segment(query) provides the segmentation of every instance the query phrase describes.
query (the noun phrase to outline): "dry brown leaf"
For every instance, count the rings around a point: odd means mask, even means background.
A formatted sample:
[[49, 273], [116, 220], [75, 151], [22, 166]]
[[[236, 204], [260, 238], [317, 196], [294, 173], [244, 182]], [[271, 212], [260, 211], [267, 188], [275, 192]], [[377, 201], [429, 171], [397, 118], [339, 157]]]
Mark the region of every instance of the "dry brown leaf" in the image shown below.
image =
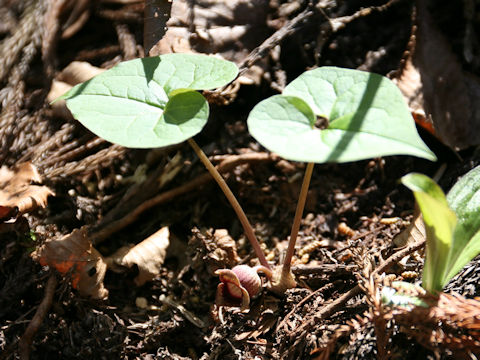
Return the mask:
[[397, 84], [407, 99], [412, 111], [420, 124], [430, 131], [434, 131], [435, 135], [444, 143], [454, 149], [461, 149], [480, 144], [478, 134], [480, 130], [480, 79], [470, 73], [463, 71], [460, 63], [443, 34], [438, 30], [427, 8], [427, 0], [417, 0], [416, 26], [410, 45], [410, 54], [397, 81]]
[[73, 86], [86, 81], [106, 71], [107, 70], [97, 67], [96, 67], [87, 62], [83, 61], [73, 61], [58, 74], [57, 80], [64, 82]]
[[[195, 52], [209, 54], [220, 54], [223, 58], [240, 64], [250, 52], [250, 51], [262, 43], [268, 36], [270, 31], [266, 23], [267, 16], [269, 9], [269, 0], [227, 0], [223, 1], [209, 0], [200, 0], [193, 2], [186, 0], [178, 0], [173, 2], [171, 10], [171, 17], [167, 23], [168, 28], [166, 34], [150, 51], [150, 55], [156, 55], [174, 52]], [[259, 67], [254, 66], [251, 72], [246, 74], [247, 82], [259, 82], [263, 71], [259, 71]]]
[[53, 116], [69, 120], [73, 120], [71, 113], [66, 106], [65, 100], [59, 100], [55, 101], [56, 99], [64, 94], [72, 88], [72, 85], [66, 83], [58, 80], [53, 80], [51, 86], [50, 90], [47, 96], [47, 101], [50, 105], [53, 111]]
[[393, 240], [394, 244], [398, 247], [402, 247], [407, 246], [411, 244], [416, 243], [423, 239], [426, 239], [426, 234], [425, 225], [421, 214], [417, 207], [414, 214], [414, 218], [407, 228], [402, 231], [402, 232], [395, 236]]
[[236, 241], [229, 235], [227, 229], [218, 229], [213, 232], [210, 230], [204, 230], [192, 229], [193, 236], [189, 243], [189, 247], [196, 250], [192, 263], [192, 267], [198, 271], [202, 271], [206, 268], [208, 273], [212, 275], [219, 269], [231, 269], [241, 261], [237, 253]]
[[215, 229], [213, 236], [216, 246], [216, 248], [210, 253], [210, 257], [220, 263], [224, 262], [231, 263], [238, 263], [239, 259], [237, 252], [236, 243], [234, 239], [229, 235], [228, 230], [224, 229]]
[[167, 28], [166, 24], [171, 15], [172, 0], [145, 0], [144, 9], [144, 27], [143, 42], [145, 53], [149, 54], [153, 46], [158, 43], [165, 34]]
[[51, 105], [54, 115], [66, 119], [72, 119], [72, 116], [69, 110], [67, 109], [65, 100], [55, 100], [67, 92], [75, 85], [88, 80], [106, 70], [104, 69], [93, 66], [87, 62], [74, 61], [65, 68], [59, 74], [53, 81], [49, 92], [47, 96], [47, 102], [52, 104]]
[[71, 273], [72, 285], [82, 296], [89, 296], [96, 299], [106, 299], [108, 296], [108, 290], [104, 288], [103, 282], [107, 266], [101, 254], [93, 247], [89, 238], [85, 227], [75, 230], [71, 233], [58, 239], [53, 239], [48, 241], [36, 250], [31, 256], [43, 266], [47, 265], [53, 267], [58, 271], [63, 274]]
[[152, 280], [155, 276], [159, 274], [159, 270], [165, 259], [166, 254], [166, 250], [169, 244], [169, 231], [168, 227], [164, 227], [140, 243], [132, 247], [123, 247], [118, 250], [112, 255], [106, 259], [107, 263], [114, 269], [114, 266], [117, 265], [130, 268], [134, 265], [138, 265], [139, 273], [134, 282], [139, 286], [143, 285], [146, 282]]
[[12, 170], [3, 165], [0, 169], [0, 220], [7, 220], [20, 214], [32, 211], [39, 206], [43, 208], [46, 206], [48, 196], [55, 194], [46, 186], [34, 185], [31, 183], [41, 183], [41, 178], [35, 166], [30, 163], [22, 163]]

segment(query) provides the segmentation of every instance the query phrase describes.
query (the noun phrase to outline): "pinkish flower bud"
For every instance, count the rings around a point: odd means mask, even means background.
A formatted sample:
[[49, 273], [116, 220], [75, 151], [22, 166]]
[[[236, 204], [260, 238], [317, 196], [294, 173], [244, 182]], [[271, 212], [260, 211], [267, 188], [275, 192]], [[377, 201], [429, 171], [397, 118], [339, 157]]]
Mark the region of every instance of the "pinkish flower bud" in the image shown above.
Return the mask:
[[269, 279], [272, 275], [271, 271], [263, 266], [257, 266], [253, 268], [247, 265], [238, 265], [231, 269], [220, 269], [215, 272], [220, 278], [221, 283], [217, 286], [216, 301], [216, 305], [223, 306], [240, 307], [243, 312], [248, 309], [250, 303], [250, 299], [255, 297], [259, 293], [262, 286], [262, 282], [258, 274], [259, 272], [263, 272]]

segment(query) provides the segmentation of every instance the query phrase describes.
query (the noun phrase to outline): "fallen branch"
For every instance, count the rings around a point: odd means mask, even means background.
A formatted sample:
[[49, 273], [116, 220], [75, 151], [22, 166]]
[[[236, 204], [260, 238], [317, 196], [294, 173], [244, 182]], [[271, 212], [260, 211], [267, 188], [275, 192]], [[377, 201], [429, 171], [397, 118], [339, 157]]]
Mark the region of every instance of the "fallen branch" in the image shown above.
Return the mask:
[[57, 280], [55, 274], [51, 274], [47, 282], [45, 289], [44, 297], [42, 301], [38, 307], [36, 312], [29, 324], [23, 335], [19, 341], [19, 355], [21, 360], [28, 360], [30, 355], [33, 339], [40, 327], [50, 308], [52, 304], [54, 294], [57, 283]]

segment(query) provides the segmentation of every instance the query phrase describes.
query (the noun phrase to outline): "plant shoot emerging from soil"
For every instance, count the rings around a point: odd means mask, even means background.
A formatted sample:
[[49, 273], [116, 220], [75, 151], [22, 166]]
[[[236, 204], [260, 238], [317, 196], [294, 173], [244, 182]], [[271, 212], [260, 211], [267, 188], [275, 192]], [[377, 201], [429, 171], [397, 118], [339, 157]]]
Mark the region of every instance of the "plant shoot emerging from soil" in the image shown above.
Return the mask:
[[440, 187], [430, 178], [422, 174], [412, 173], [402, 177], [402, 183], [415, 193], [414, 195], [423, 216], [426, 230], [426, 256], [422, 278], [422, 286], [428, 291], [434, 293], [441, 291], [454, 276], [471, 260], [480, 253], [480, 219], [477, 212], [480, 207], [480, 166], [470, 171], [455, 184], [446, 197]]

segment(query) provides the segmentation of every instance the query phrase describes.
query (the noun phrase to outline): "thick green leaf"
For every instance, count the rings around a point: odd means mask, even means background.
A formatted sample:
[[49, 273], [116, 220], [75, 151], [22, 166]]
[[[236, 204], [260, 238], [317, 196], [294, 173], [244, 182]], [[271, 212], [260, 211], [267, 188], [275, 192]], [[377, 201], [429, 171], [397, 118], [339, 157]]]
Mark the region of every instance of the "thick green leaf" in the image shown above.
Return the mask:
[[[360, 71], [330, 67], [323, 67], [304, 73], [286, 87], [282, 95], [269, 98], [256, 105], [248, 117], [249, 131], [260, 143], [270, 150], [290, 160], [314, 162], [347, 162], [379, 156], [399, 154], [413, 155], [431, 160], [437, 159], [419, 137], [412, 117], [398, 88], [388, 79], [379, 75]], [[297, 106], [298, 100], [308, 104], [315, 116], [324, 117], [329, 121], [329, 126], [322, 130], [315, 128], [314, 121], [305, 122], [305, 111]]]
[[[238, 70], [235, 64], [227, 61], [203, 55], [183, 54], [167, 54], [159, 57], [151, 57], [124, 62], [86, 82], [78, 85], [61, 97], [67, 100], [67, 105], [74, 117], [93, 132], [109, 141], [129, 147], [142, 148], [159, 147], [179, 143], [200, 132], [208, 119], [208, 105], [200, 94], [195, 94], [191, 90], [210, 89], [225, 85], [236, 77]], [[179, 89], [192, 89], [179, 95], [174, 91]], [[171, 112], [164, 115], [164, 111]]]
[[437, 184], [427, 176], [415, 173], [411, 173], [401, 178], [403, 184], [413, 191], [418, 204], [422, 213], [427, 235], [426, 256], [423, 272], [422, 281], [422, 286], [428, 291], [432, 292], [441, 291], [445, 284], [445, 276], [447, 271], [449, 254], [451, 248], [454, 229], [457, 222], [457, 218], [455, 214], [449, 207], [447, 201], [443, 192]]
[[470, 171], [455, 184], [447, 195], [447, 200], [451, 208], [456, 214], [458, 218], [458, 222], [453, 235], [453, 240], [452, 247], [448, 261], [448, 266], [447, 273], [444, 280], [445, 285], [453, 277], [472, 259], [480, 253], [480, 167], [476, 167]]

